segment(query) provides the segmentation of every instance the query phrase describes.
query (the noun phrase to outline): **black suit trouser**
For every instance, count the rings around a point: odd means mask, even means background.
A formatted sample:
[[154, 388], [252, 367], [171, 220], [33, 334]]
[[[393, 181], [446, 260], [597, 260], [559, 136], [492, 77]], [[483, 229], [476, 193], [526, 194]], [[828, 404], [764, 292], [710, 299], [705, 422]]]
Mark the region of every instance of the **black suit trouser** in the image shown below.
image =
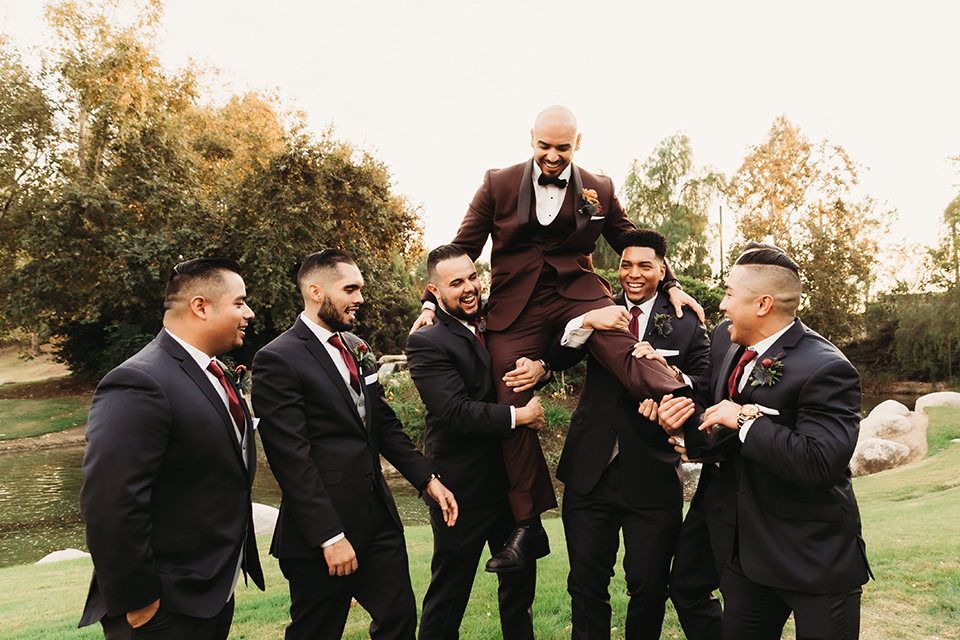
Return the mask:
[[[533, 389], [517, 394], [502, 381], [503, 376], [514, 368], [517, 358], [526, 357], [535, 360], [543, 357], [552, 341], [568, 321], [593, 309], [615, 304], [597, 278], [598, 297], [594, 300], [574, 300], [563, 297], [554, 286], [539, 284], [519, 316], [506, 331], [489, 331], [485, 333], [486, 345], [491, 356], [494, 380], [497, 387], [498, 401], [522, 407], [533, 397]], [[517, 428], [503, 443], [504, 460], [510, 484], [509, 499], [517, 521], [533, 517], [556, 506], [556, 501], [549, 470], [544, 458], [537, 433], [527, 428]], [[611, 331], [596, 331], [586, 345], [604, 368], [616, 375], [633, 397], [661, 399], [663, 395], [690, 388], [679, 382], [657, 361], [635, 358], [631, 354], [636, 340], [627, 329]]]
[[719, 600], [713, 593], [720, 585], [720, 576], [732, 543], [727, 532], [733, 528], [722, 525], [722, 511], [719, 493], [721, 489], [719, 481], [712, 475], [718, 472], [715, 464], [705, 464], [701, 471], [701, 479], [691, 505], [680, 529], [669, 581], [669, 592], [681, 626], [688, 640], [721, 640], [723, 615]]
[[[492, 554], [498, 552], [515, 525], [509, 504], [505, 501], [498, 505], [476, 508], [461, 508], [456, 525], [447, 528], [439, 508], [431, 507], [431, 523], [434, 534], [434, 552], [431, 566], [432, 578], [424, 600], [419, 635], [420, 640], [459, 639], [459, 630], [477, 572], [479, 560], [486, 543]], [[524, 570], [499, 574], [498, 598], [501, 629], [504, 640], [533, 640], [532, 611], [536, 582], [536, 562], [531, 562]]]
[[382, 498], [376, 493], [369, 501], [370, 538], [366, 540], [349, 540], [357, 555], [358, 569], [348, 576], [329, 576], [327, 562], [322, 558], [280, 558], [279, 565], [289, 583], [291, 599], [291, 622], [286, 631], [285, 640], [338, 640], [342, 635], [353, 597], [371, 615], [370, 635], [373, 640], [414, 640], [416, 627], [416, 604], [410, 580], [407, 554], [403, 534], [388, 512]]
[[167, 611], [161, 607], [147, 623], [135, 629], [129, 625], [125, 616], [107, 617], [101, 619], [105, 640], [182, 640], [186, 638], [193, 640], [227, 640], [233, 616], [235, 601], [233, 595], [218, 614], [211, 618], [199, 618]]
[[797, 640], [857, 640], [859, 633], [861, 588], [834, 594], [812, 594], [775, 588], [755, 583], [744, 575], [738, 561], [735, 560], [725, 568], [721, 580], [721, 591], [724, 597], [724, 617], [723, 624], [724, 638], [743, 640], [776, 640], [781, 637], [784, 624], [792, 611], [795, 619]]
[[[664, 617], [669, 567], [682, 517], [682, 509], [650, 509], [635, 507], [628, 502], [621, 487], [619, 455], [606, 469], [594, 489], [588, 494], [579, 494], [568, 487], [564, 490], [562, 514], [570, 565], [568, 585], [572, 609], [572, 639], [610, 639], [611, 615], [609, 585], [618, 553], [620, 532], [622, 528], [625, 552], [623, 564], [629, 598], [625, 634], [628, 640], [659, 639]], [[657, 487], [629, 488], [633, 491], [655, 491]]]

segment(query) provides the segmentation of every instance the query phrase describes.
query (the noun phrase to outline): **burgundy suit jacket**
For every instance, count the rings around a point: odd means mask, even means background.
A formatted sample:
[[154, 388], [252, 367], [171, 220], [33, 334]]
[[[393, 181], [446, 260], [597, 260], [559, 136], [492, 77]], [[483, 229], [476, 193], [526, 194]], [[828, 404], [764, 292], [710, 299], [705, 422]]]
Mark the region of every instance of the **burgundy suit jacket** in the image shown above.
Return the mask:
[[[609, 177], [596, 175], [572, 165], [572, 171], [561, 212], [573, 210], [576, 220], [575, 231], [563, 240], [544, 241], [539, 237], [535, 197], [532, 181], [533, 159], [507, 168], [488, 170], [480, 187], [472, 201], [453, 242], [464, 248], [474, 261], [478, 258], [489, 236], [493, 242], [491, 256], [492, 280], [487, 330], [505, 331], [519, 315], [534, 291], [545, 262], [557, 271], [556, 287], [561, 296], [575, 300], [596, 300], [611, 294], [607, 283], [593, 272], [591, 254], [601, 233], [619, 254], [622, 248], [618, 241], [620, 235], [635, 228], [616, 197], [613, 181]], [[601, 210], [596, 217], [580, 211], [585, 205], [582, 194], [583, 189], [594, 189], [598, 195]]]

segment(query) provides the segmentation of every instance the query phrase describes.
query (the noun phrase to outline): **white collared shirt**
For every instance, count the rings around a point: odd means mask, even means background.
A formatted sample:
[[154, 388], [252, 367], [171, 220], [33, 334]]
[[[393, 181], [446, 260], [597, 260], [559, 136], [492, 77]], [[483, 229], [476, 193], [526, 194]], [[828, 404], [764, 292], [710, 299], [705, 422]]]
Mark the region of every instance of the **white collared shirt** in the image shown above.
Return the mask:
[[[584, 346], [593, 333], [593, 329], [587, 329], [582, 326], [586, 313], [570, 320], [565, 327], [561, 340], [561, 346], [573, 348], [579, 348]], [[643, 303], [636, 305], [624, 294], [628, 312], [630, 312], [634, 306], [639, 306], [642, 313], [638, 318], [638, 340], [643, 340], [652, 311], [658, 298], [658, 293]]]
[[[541, 186], [538, 182], [539, 177], [543, 173], [538, 164], [534, 161], [532, 177], [536, 203], [536, 211], [538, 222], [543, 226], [549, 225], [558, 215], [566, 193], [566, 187], [562, 189], [553, 184]], [[569, 185], [569, 180], [572, 174], [572, 164], [568, 164], [558, 178], [567, 180]]]

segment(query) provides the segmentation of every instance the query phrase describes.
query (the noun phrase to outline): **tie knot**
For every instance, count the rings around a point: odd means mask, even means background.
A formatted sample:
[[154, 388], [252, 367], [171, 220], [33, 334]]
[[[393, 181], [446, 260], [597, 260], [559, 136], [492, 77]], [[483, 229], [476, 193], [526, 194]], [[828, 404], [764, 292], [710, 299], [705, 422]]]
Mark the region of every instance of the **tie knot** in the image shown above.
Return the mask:
[[343, 350], [344, 346], [338, 334], [332, 334], [328, 340], [328, 342], [336, 347], [341, 350]]
[[640, 307], [638, 306], [633, 306], [630, 311], [631, 314], [633, 318], [637, 318], [638, 317], [643, 313]]
[[215, 360], [211, 360], [207, 368], [213, 375], [219, 379], [221, 379], [224, 377], [224, 373], [218, 365]]
[[757, 352], [752, 349], [748, 348], [744, 352], [739, 361], [739, 366], [742, 367], [751, 361], [757, 356]]

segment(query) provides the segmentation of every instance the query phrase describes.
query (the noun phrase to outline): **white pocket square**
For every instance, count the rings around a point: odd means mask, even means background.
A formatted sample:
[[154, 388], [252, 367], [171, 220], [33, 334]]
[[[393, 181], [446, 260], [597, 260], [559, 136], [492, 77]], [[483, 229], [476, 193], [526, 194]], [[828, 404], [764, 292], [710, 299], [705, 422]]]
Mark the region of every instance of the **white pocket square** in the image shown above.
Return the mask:
[[679, 356], [679, 350], [667, 349], [661, 349], [657, 348], [656, 352], [665, 358], [668, 357]]
[[364, 380], [365, 385], [370, 385], [376, 383], [378, 380], [378, 373], [375, 372], [366, 376]]
[[778, 410], [770, 408], [760, 405], [756, 405], [761, 412], [765, 415], [776, 416], [781, 414]]
[[254, 431], [256, 431], [258, 427], [260, 420], [261, 419], [257, 417], [253, 417], [252, 420], [252, 424]]
[[590, 220], [592, 221], [603, 220], [604, 218], [604, 216], [600, 215], [602, 216], [591, 216]]

